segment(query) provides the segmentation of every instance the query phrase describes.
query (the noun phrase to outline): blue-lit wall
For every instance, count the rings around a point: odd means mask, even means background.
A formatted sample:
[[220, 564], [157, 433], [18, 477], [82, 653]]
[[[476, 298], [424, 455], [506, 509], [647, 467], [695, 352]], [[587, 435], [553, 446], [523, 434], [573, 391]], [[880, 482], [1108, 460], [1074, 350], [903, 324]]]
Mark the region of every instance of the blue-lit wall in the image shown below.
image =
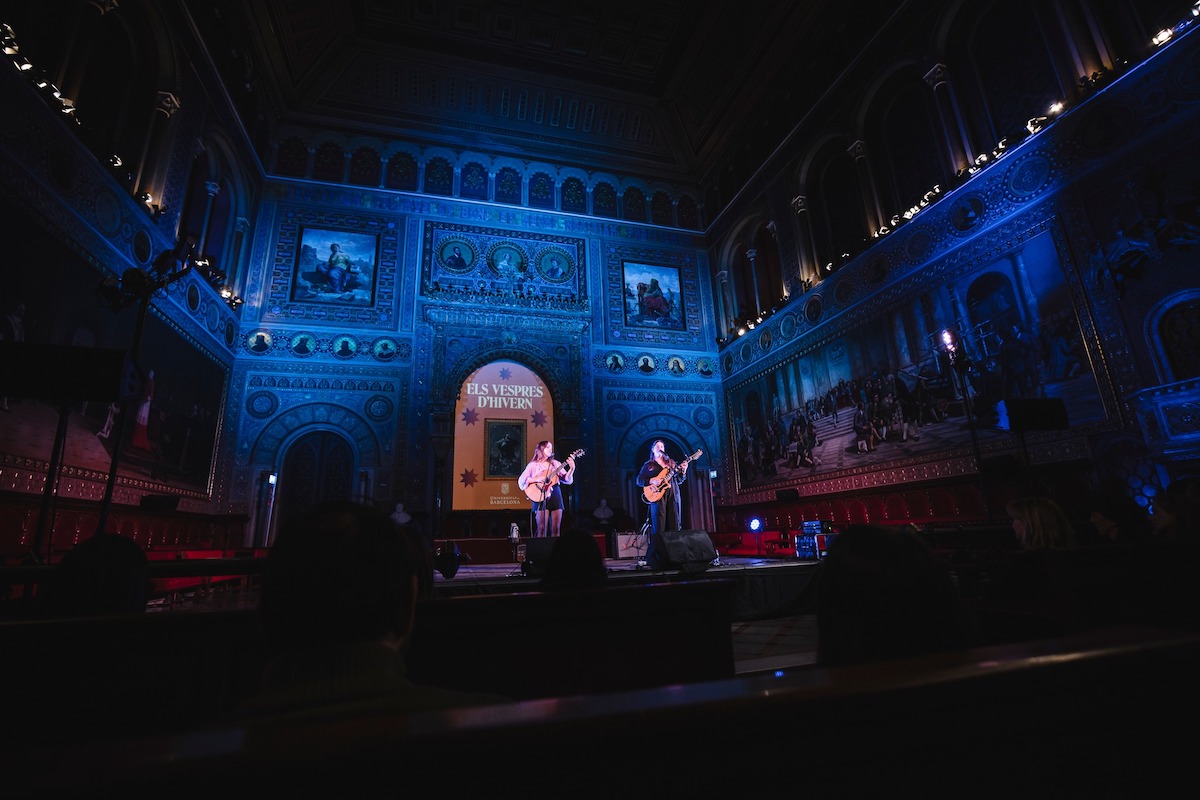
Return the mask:
[[[460, 471], [450, 458], [455, 400], [470, 373], [493, 360], [510, 359], [531, 367], [551, 389], [557, 411], [555, 429], [544, 431], [561, 452], [586, 448], [570, 500], [587, 512], [604, 496], [612, 507], [630, 509], [630, 475], [646, 457], [647, 438], [668, 436], [679, 452], [719, 448], [720, 380], [717, 374], [708, 271], [701, 235], [623, 222], [383, 191], [269, 181], [256, 223], [251, 262], [263, 265], [246, 283], [240, 342], [227, 411], [236, 445], [232, 503], [251, 505], [260, 475], [284, 468], [288, 446], [311, 432], [330, 431], [352, 443], [355, 490], [365, 480], [371, 497], [404, 501], [413, 509], [444, 507]], [[377, 243], [369, 286], [359, 296], [312, 285], [316, 274], [300, 265], [305, 238], [362, 236]], [[638, 313], [635, 278], [646, 271], [663, 276], [671, 311], [667, 315]], [[475, 521], [473, 531], [508, 530], [508, 517]]]
[[[828, 192], [808, 170], [825, 150], [862, 156], [864, 131], [817, 124], [748, 165], [741, 155], [693, 187], [494, 156], [484, 149], [425, 147], [316, 129], [279, 131], [271, 159], [255, 152], [221, 98], [202, 91], [214, 78], [201, 61], [160, 58], [181, 107], [162, 98], [144, 169], [158, 205], [138, 201], [139, 188], [96, 157], [51, 98], [13, 68], [3, 74], [0, 179], [8, 195], [9, 287], [29, 303], [32, 339], [69, 343], [84, 314], [92, 346], [128, 346], [133, 312], [98, 311], [83, 287], [145, 268], [195, 219], [226, 219], [219, 256], [239, 305], [231, 306], [195, 271], [152, 298], [149, 353], [177, 347], [180, 359], [157, 357], [158, 386], [183, 386], [182, 377], [201, 373], [215, 404], [207, 469], [163, 433], [155, 449], [131, 449], [116, 489], [117, 502], [134, 503], [147, 493], [178, 493], [186, 510], [249, 514], [251, 538], [265, 542], [271, 490], [274, 518], [325, 493], [403, 503], [442, 535], [506, 533], [511, 516], [453, 510], [455, 401], [466, 377], [492, 360], [512, 359], [533, 369], [554, 395], [557, 450], [585, 449], [569, 508], [583, 522], [602, 497], [634, 528], [644, 516], [631, 480], [654, 438], [665, 438], [676, 457], [703, 450], [686, 495], [691, 527], [737, 529], [751, 511], [798, 519], [816, 499], [856, 498], [862, 508], [906, 508], [892, 499], [912, 487], [974, 485], [983, 465], [1014, 464], [1024, 446], [1038, 469], [1068, 471], [1078, 486], [1098, 490], [1112, 481], [1143, 502], [1193, 463], [1198, 449], [1194, 404], [1197, 216], [1197, 39], [1189, 27], [1172, 43], [1080, 92], [1067, 112], [998, 154], [978, 145], [994, 121], [1038, 113], [1021, 107], [969, 114], [910, 172], [863, 169], [862, 184], [875, 189], [864, 223], [879, 236], [847, 246], [842, 240], [834, 167], [825, 172]], [[852, 398], [904, 377], [927, 380], [946, 400], [942, 419], [868, 454], [856, 452], [843, 404], [838, 419], [812, 405], [828, 397]], [[1037, 431], [1020, 443], [991, 416], [1005, 389], [989, 385], [989, 361], [1000, 362], [1001, 322], [1038, 336], [1045, 372], [1029, 395], [1064, 399], [1071, 425], [1067, 431]], [[50, 456], [24, 425], [54, 425], [30, 403], [4, 419], [0, 490], [41, 493]], [[976, 454], [960, 397], [933, 337], [946, 325], [958, 329], [976, 366], [970, 393], [980, 406]], [[935, 174], [933, 150], [948, 164], [968, 154], [977, 168], [948, 181], [909, 219], [895, 217], [882, 186], [912, 188]], [[68, 450], [67, 496], [97, 500], [104, 492], [107, 449]], [[800, 414], [815, 418], [820, 459], [798, 464], [783, 438]], [[353, 282], [327, 281], [320, 270], [336, 240], [356, 264]], [[105, 415], [95, 407], [77, 410], [72, 436], [95, 439]], [[637, 299], [637, 286], [654, 276], [668, 292], [662, 311]], [[889, 82], [872, 74], [851, 79], [875, 92], [842, 92], [867, 106]], [[1079, 366], [1051, 358], [1061, 335]], [[974, 509], [948, 509], [941, 517], [979, 518]]]

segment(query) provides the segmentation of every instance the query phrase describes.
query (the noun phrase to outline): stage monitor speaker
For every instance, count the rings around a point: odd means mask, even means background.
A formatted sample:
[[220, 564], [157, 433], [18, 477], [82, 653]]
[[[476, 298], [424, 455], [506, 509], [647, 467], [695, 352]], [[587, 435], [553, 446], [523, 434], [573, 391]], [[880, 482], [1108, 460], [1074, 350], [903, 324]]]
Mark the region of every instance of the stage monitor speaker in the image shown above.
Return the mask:
[[542, 537], [529, 539], [526, 546], [526, 555], [521, 570], [526, 577], [535, 577], [539, 578], [544, 576], [556, 538], [552, 537]]
[[1031, 431], [1060, 431], [1069, 429], [1066, 407], [1063, 400], [1059, 398], [1039, 398], [1035, 399], [1009, 399], [996, 404], [1000, 415], [999, 428], [1019, 433]]
[[654, 568], [677, 569], [683, 572], [701, 572], [707, 569], [717, 557], [716, 550], [708, 533], [703, 530], [688, 530], [686, 531], [669, 531], [659, 534], [655, 547], [656, 554], [660, 563]]
[[126, 361], [126, 351], [99, 348], [23, 342], [2, 342], [0, 346], [0, 396], [41, 400], [54, 403], [115, 401], [121, 397]]
[[787, 488], [776, 490], [776, 499], [780, 501], [794, 501], [799, 499], [799, 491], [795, 488]]

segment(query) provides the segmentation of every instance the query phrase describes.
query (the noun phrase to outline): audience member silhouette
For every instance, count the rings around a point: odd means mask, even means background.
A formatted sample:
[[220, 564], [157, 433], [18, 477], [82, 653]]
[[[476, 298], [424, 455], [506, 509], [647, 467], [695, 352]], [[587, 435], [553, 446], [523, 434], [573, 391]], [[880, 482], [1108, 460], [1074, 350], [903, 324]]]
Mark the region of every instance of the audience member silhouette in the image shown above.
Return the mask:
[[1099, 543], [1126, 543], [1146, 541], [1150, 536], [1150, 525], [1145, 511], [1128, 495], [1115, 486], [1112, 490], [1096, 495], [1093, 500], [1088, 522], [1095, 531], [1095, 540]]
[[101, 533], [84, 540], [66, 554], [56, 568], [49, 584], [43, 606], [45, 615], [57, 617], [143, 614], [149, 595], [147, 559], [142, 547], [128, 537], [111, 533]]
[[1012, 520], [1012, 527], [1022, 548], [1028, 550], [1071, 547], [1076, 544], [1076, 535], [1072, 524], [1063, 509], [1052, 499], [1037, 494], [1011, 501], [1004, 508]]
[[554, 542], [540, 586], [543, 591], [567, 591], [601, 589], [607, 587], [608, 575], [605, 560], [593, 536], [582, 529], [572, 528], [562, 532]]
[[407, 535], [381, 510], [349, 502], [321, 504], [289, 520], [276, 538], [263, 571], [258, 617], [268, 657], [259, 693], [242, 707], [245, 717], [268, 717], [275, 720], [328, 713], [418, 711], [505, 702], [505, 698], [488, 694], [460, 692], [416, 685], [405, 676], [402, 649], [413, 627], [422, 566], [417, 560], [416, 538]]
[[1074, 549], [1079, 540], [1075, 528], [1062, 508], [1053, 499], [1040, 495], [1031, 495], [1008, 502], [1005, 506], [1020, 548], [1001, 563], [995, 565], [983, 590], [977, 613], [984, 638], [990, 643], [1021, 641], [1061, 635], [1075, 629], [1079, 622], [1079, 597], [1069, 581], [1063, 579], [1064, 572], [1073, 561], [1072, 554], [1079, 555], [1086, 551]]
[[974, 644], [974, 626], [958, 594], [950, 569], [914, 531], [854, 524], [834, 536], [821, 567], [817, 592], [818, 664], [831, 666], [880, 661], [963, 648]]
[[1174, 481], [1166, 490], [1155, 497], [1151, 506], [1149, 520], [1156, 538], [1195, 542], [1200, 541], [1200, 477]]

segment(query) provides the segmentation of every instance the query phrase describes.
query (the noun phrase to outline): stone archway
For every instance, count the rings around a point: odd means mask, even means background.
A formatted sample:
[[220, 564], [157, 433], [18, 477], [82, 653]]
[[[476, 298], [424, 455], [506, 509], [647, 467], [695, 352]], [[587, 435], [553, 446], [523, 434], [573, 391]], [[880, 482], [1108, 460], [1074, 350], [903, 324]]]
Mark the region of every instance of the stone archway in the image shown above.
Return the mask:
[[641, 467], [649, 456], [649, 446], [655, 439], [663, 439], [670, 455], [678, 461], [700, 450], [706, 452], [693, 465], [696, 469], [689, 468], [689, 476], [683, 485], [684, 520], [691, 529], [715, 530], [715, 512], [713, 507], [712, 486], [707, 467], [709, 457], [716, 458], [716, 452], [709, 450], [704, 436], [691, 423], [677, 416], [663, 413], [642, 417], [625, 430], [614, 450], [619, 468], [616, 472], [622, 484], [620, 493], [613, 495], [624, 498], [626, 509], [637, 525], [645, 519], [645, 506], [641, 498], [641, 490], [633, 484]]
[[338, 433], [328, 430], [317, 430], [301, 436], [288, 445], [283, 455], [277, 486], [277, 518], [282, 522], [290, 516], [304, 511], [321, 502], [352, 500], [355, 495], [356, 454], [350, 443]]

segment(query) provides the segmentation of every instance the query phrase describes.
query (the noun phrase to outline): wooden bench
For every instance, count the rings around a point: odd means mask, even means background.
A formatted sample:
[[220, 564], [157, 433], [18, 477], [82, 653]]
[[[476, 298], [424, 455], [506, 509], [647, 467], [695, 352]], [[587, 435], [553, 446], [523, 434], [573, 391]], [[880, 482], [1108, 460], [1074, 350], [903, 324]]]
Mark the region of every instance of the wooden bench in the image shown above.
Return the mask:
[[357, 796], [386, 786], [462, 796], [508, 790], [527, 796], [637, 797], [642, 796], [772, 796], [798, 792], [855, 797], [900, 792], [952, 796], [1170, 796], [1192, 779], [1191, 739], [1169, 722], [1192, 719], [1200, 704], [1193, 680], [1200, 666], [1200, 636], [1140, 630], [1110, 630], [1101, 635], [978, 649], [859, 667], [801, 669], [776, 677], [745, 678], [581, 697], [533, 700], [505, 705], [403, 716], [356, 715], [292, 720], [283, 725], [223, 726], [171, 735], [37, 747], [19, 746], [3, 751], [7, 790], [17, 795], [68, 796], [85, 793], [211, 797], [232, 791]]
[[[183, 570], [192, 574], [160, 575], [164, 570], [156, 566], [151, 570], [150, 587], [150, 598], [162, 598], [168, 608], [173, 607], [187, 592], [197, 592], [204, 596], [216, 587], [228, 584], [246, 585], [248, 577], [244, 572], [237, 574], [211, 574], [212, 570], [202, 567], [192, 570]], [[226, 561], [229, 555], [227, 551], [216, 549], [198, 549], [179, 547], [164, 547], [146, 551], [147, 561], [156, 565], [166, 562], [195, 561], [200, 560], [212, 562], [215, 569], [217, 560]]]
[[407, 656], [408, 672], [417, 683], [452, 688], [470, 688], [522, 699], [597, 691], [612, 691], [725, 678], [734, 676], [732, 637], [733, 582], [707, 578], [703, 580], [607, 588], [597, 591], [466, 596], [431, 600], [418, 607], [416, 625]]
[[1164, 541], [1122, 544], [1106, 544], [1049, 551], [958, 551], [952, 563], [962, 594], [975, 611], [986, 641], [996, 644], [1026, 639], [1077, 633], [1120, 624], [1133, 625], [1165, 624], [1200, 631], [1200, 548], [1190, 542]]
[[[678, 684], [733, 676], [730, 581], [703, 580], [568, 594], [483, 595], [425, 601], [418, 609], [417, 627], [406, 654], [410, 674], [416, 682], [465, 690], [493, 691], [508, 697], [529, 698]], [[163, 612], [133, 616], [0, 622], [0, 653], [6, 654], [3, 679], [11, 698], [5, 702], [0, 748], [21, 742], [82, 740], [110, 734], [127, 735], [184, 730], [221, 719], [256, 689], [263, 656], [254, 610]]]

